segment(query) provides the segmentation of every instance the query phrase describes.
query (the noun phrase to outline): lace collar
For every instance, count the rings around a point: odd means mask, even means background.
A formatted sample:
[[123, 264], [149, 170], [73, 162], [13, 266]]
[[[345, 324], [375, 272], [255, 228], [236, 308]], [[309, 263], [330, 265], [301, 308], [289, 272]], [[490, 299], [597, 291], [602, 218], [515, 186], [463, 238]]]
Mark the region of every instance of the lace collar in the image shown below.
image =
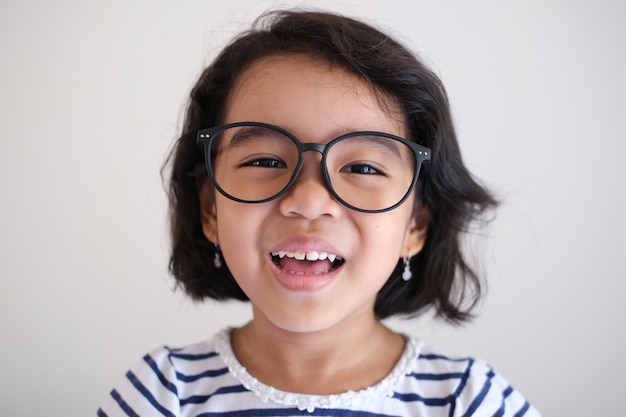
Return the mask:
[[317, 395], [301, 394], [282, 391], [267, 385], [261, 382], [251, 375], [247, 371], [236, 358], [233, 352], [230, 340], [231, 329], [227, 328], [216, 334], [215, 339], [215, 348], [227, 366], [231, 374], [242, 383], [244, 387], [252, 392], [264, 402], [271, 402], [285, 406], [295, 406], [300, 410], [306, 410], [311, 413], [317, 408], [354, 407], [363, 402], [372, 400], [386, 396], [393, 396], [395, 388], [400, 382], [409, 369], [412, 361], [416, 358], [420, 343], [414, 339], [408, 337], [405, 349], [400, 359], [392, 371], [380, 382], [367, 388], [357, 391], [349, 391], [332, 395]]

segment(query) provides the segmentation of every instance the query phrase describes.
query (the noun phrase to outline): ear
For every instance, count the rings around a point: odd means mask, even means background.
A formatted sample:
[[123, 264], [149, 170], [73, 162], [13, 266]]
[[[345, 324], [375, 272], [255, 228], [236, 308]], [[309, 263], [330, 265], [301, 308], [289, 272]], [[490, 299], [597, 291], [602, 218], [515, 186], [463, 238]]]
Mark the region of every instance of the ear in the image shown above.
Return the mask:
[[206, 177], [198, 180], [198, 193], [200, 205], [202, 229], [205, 236], [208, 240], [218, 245], [217, 220], [214, 195], [213, 191], [209, 184], [209, 179]]
[[419, 205], [416, 207], [405, 236], [403, 247], [401, 253], [401, 257], [410, 257], [415, 255], [421, 251], [425, 243], [429, 220], [430, 218], [429, 213], [426, 207]]

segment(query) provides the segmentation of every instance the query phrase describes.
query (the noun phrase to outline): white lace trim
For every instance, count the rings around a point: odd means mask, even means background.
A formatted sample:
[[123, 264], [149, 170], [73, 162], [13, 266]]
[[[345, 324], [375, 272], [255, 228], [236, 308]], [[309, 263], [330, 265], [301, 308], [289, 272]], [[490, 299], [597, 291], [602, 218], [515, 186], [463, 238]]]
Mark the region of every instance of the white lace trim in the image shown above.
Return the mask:
[[295, 406], [300, 410], [305, 410], [311, 413], [317, 408], [354, 407], [363, 402], [387, 396], [393, 396], [394, 389], [408, 372], [412, 361], [416, 358], [420, 343], [414, 339], [408, 337], [405, 349], [399, 361], [389, 375], [375, 385], [358, 391], [349, 391], [334, 395], [314, 395], [300, 394], [282, 391], [261, 382], [247, 372], [246, 368], [241, 365], [234, 355], [230, 341], [231, 329], [225, 329], [215, 335], [215, 348], [226, 364], [231, 374], [242, 383], [244, 387], [252, 392], [264, 402], [271, 402], [286, 406]]

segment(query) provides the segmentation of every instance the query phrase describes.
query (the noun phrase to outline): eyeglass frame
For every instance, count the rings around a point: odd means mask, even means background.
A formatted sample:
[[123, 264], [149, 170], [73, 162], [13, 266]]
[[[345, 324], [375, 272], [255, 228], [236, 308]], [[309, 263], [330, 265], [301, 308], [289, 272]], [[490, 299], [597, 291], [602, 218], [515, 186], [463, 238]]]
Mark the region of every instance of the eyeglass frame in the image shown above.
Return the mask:
[[[381, 213], [393, 210], [405, 202], [410, 195], [418, 180], [422, 164], [431, 159], [431, 152], [429, 148], [395, 135], [376, 131], [356, 131], [343, 134], [324, 144], [308, 142], [304, 143], [290, 132], [280, 127], [268, 123], [251, 121], [230, 123], [199, 130], [197, 134], [196, 144], [204, 151], [205, 167], [213, 185], [222, 195], [236, 202], [251, 204], [265, 203], [276, 199], [285, 194], [293, 185], [296, 181], [304, 163], [304, 151], [315, 151], [321, 154], [320, 166], [326, 187], [333, 197], [343, 205], [355, 211], [367, 213]], [[402, 143], [412, 149], [415, 159], [415, 167], [413, 179], [404, 196], [396, 204], [384, 209], [371, 210], [359, 208], [348, 203], [337, 194], [332, 185], [326, 163], [328, 151], [337, 142], [354, 136], [374, 136], [385, 137]], [[215, 177], [212, 158], [210, 154], [214, 140], [224, 131], [233, 128], [246, 126], [266, 128], [274, 130], [288, 137], [296, 146], [298, 150], [298, 162], [289, 181], [279, 192], [272, 196], [261, 200], [246, 200], [238, 198], [226, 192], [218, 183]]]

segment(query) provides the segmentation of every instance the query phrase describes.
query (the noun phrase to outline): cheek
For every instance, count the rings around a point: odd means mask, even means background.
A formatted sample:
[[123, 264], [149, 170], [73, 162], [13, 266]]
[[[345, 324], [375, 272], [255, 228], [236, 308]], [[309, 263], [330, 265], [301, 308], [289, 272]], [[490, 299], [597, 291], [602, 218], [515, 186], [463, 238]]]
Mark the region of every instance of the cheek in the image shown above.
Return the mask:
[[361, 230], [359, 250], [355, 258], [356, 262], [350, 267], [355, 277], [367, 277], [366, 281], [377, 290], [384, 284], [393, 271], [401, 257], [406, 229], [404, 222], [390, 221], [382, 218], [377, 221], [369, 220], [369, 224]]
[[262, 240], [262, 230], [264, 230], [265, 214], [266, 208], [261, 205], [248, 205], [219, 199], [217, 205], [217, 220], [218, 240], [222, 254], [233, 276], [239, 281], [240, 277], [251, 275], [252, 271], [257, 270], [263, 259], [259, 244]]
[[407, 205], [403, 205], [398, 208], [389, 212], [380, 214], [368, 215], [374, 217], [362, 219], [362, 229], [367, 236], [364, 236], [364, 241], [378, 248], [383, 253], [390, 253], [395, 257], [401, 251], [405, 238], [406, 234], [409, 229], [411, 220], [409, 211], [407, 209]]
[[253, 218], [248, 215], [241, 215], [238, 210], [230, 208], [226, 208], [222, 210], [218, 210], [217, 223], [218, 237], [220, 246], [224, 252], [228, 255], [237, 247], [243, 248], [253, 240], [252, 234], [256, 231], [252, 228]]

